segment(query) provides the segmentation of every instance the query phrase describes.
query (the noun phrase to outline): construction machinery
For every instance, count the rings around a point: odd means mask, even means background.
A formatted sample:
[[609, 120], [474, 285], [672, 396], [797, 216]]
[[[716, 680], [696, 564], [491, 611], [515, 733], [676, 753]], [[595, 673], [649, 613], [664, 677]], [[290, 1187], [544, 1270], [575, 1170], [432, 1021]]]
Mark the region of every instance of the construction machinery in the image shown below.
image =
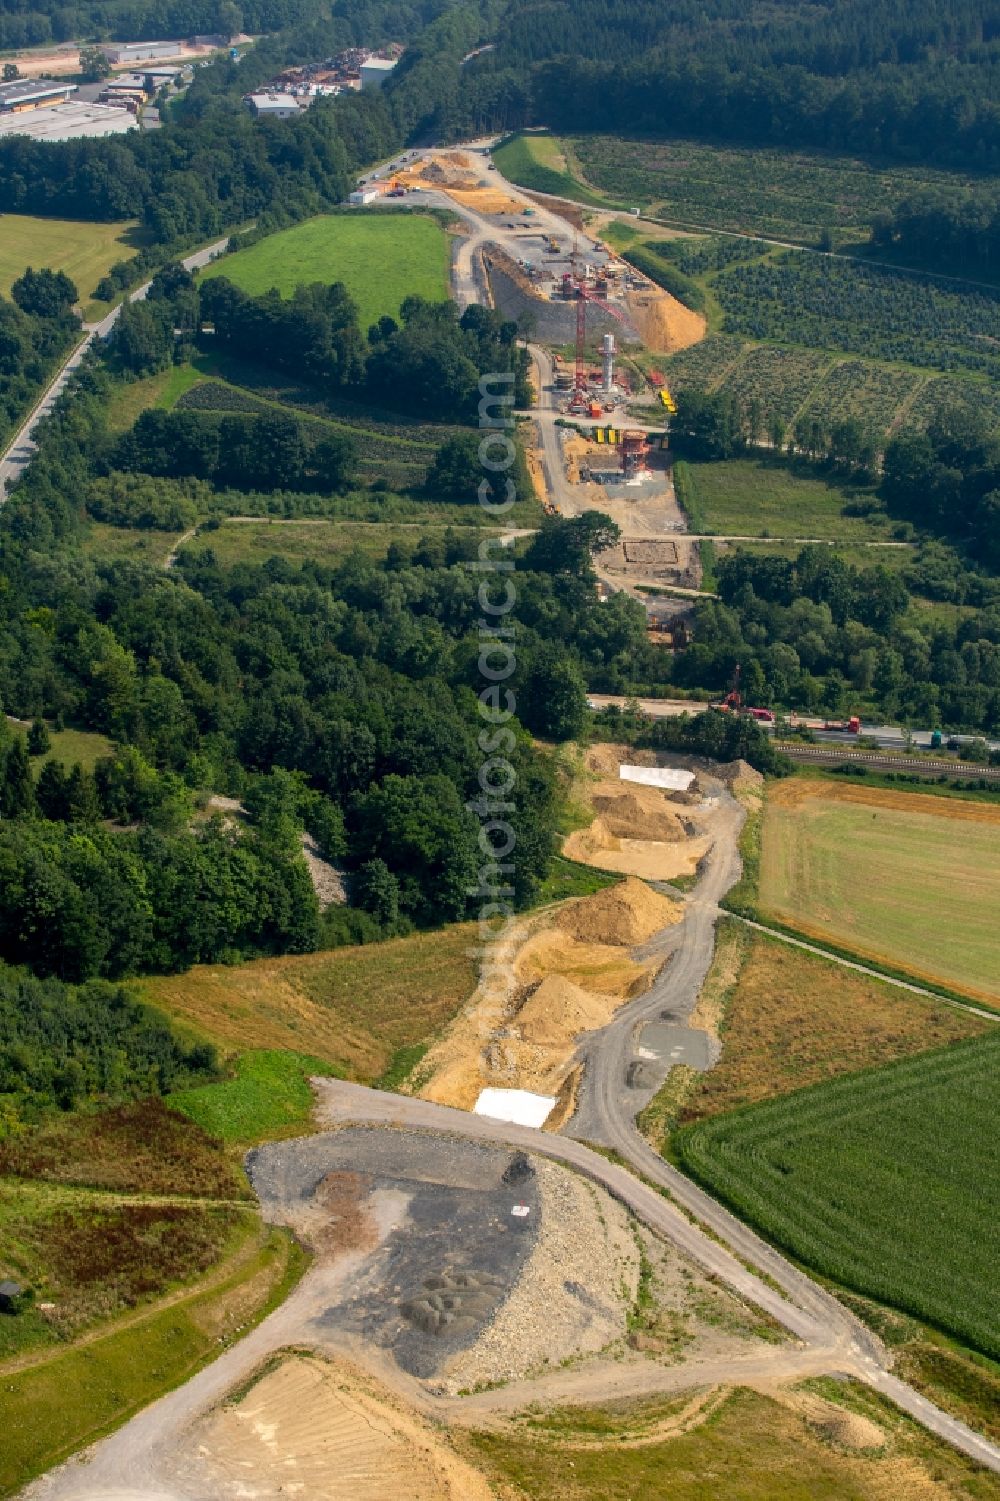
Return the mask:
[[570, 299], [575, 297], [577, 305], [576, 328], [576, 348], [574, 393], [570, 403], [570, 410], [579, 413], [587, 412], [589, 406], [585, 357], [586, 337], [586, 311], [588, 302], [595, 302], [623, 326], [629, 327], [629, 320], [625, 315], [606, 300], [606, 284], [602, 291], [588, 285], [586, 272], [578, 270], [574, 253], [572, 261], [573, 269], [563, 276], [563, 294]]

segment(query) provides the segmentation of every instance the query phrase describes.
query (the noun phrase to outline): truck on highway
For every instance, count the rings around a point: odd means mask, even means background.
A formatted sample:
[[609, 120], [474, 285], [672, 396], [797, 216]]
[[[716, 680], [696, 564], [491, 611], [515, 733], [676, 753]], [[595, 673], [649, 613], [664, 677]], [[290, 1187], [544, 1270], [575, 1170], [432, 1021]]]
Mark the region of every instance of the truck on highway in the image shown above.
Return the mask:
[[861, 721], [859, 716], [852, 716], [846, 720], [834, 721], [824, 721], [821, 727], [825, 732], [838, 732], [857, 735], [861, 733]]

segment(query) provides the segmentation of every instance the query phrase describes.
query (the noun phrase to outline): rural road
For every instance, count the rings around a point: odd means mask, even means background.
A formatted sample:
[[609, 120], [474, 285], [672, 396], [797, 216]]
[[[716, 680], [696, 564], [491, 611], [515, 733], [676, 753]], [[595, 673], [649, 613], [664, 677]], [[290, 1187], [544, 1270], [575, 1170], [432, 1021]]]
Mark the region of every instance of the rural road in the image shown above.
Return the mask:
[[[39, 400], [0, 456], [0, 506], [6, 501], [12, 487], [27, 467], [36, 449], [34, 436], [39, 423], [50, 414], [95, 340], [109, 336], [119, 316], [121, 303], [97, 323], [84, 326], [84, 335], [61, 366]], [[181, 263], [189, 270], [199, 269], [224, 252], [229, 239], [215, 242], [185, 258]], [[144, 301], [150, 285], [148, 281], [129, 295], [128, 302]]]

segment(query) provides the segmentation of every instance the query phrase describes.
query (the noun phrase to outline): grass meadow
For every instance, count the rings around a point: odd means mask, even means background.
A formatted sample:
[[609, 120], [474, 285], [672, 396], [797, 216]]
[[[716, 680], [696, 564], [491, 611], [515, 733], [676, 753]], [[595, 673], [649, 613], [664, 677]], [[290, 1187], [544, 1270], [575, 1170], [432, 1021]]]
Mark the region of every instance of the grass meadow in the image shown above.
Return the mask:
[[764, 818], [759, 903], [762, 917], [776, 919], [800, 932], [995, 1004], [1000, 997], [996, 957], [996, 924], [1000, 903], [1000, 808], [991, 804], [797, 777], [771, 789]]
[[[529, 1414], [504, 1433], [483, 1431], [457, 1437], [463, 1451], [483, 1467], [499, 1493], [520, 1495], [531, 1501], [608, 1501], [631, 1497], [635, 1501], [843, 1501], [878, 1501], [902, 1495], [900, 1476], [921, 1479], [928, 1468], [955, 1501], [985, 1501], [996, 1493], [992, 1477], [926, 1434], [876, 1394], [846, 1382], [809, 1383], [831, 1407], [831, 1435], [790, 1404], [745, 1388], [721, 1390], [702, 1402], [700, 1415], [691, 1421], [692, 1394], [641, 1403], [618, 1403], [597, 1409], [581, 1407]], [[859, 1413], [886, 1434], [885, 1447], [861, 1452], [836, 1440], [839, 1407], [846, 1427], [851, 1413]], [[928, 1480], [928, 1497], [938, 1486]]]
[[64, 271], [76, 283], [82, 305], [90, 300], [97, 284], [115, 262], [128, 259], [136, 253], [135, 223], [92, 223], [16, 214], [3, 214], [0, 218], [0, 294], [9, 295], [11, 286], [28, 266]]
[[[384, 1075], [397, 1051], [425, 1043], [450, 1020], [475, 989], [476, 969], [468, 952], [475, 942], [473, 926], [456, 925], [431, 933], [419, 933], [371, 946], [349, 947], [309, 955], [259, 960], [240, 966], [197, 966], [183, 975], [151, 977], [143, 981], [144, 996], [176, 1021], [189, 1025], [230, 1052], [256, 1048], [270, 1055], [282, 1050], [309, 1055], [323, 1066], [367, 1083]], [[199, 1097], [230, 1086], [213, 1085], [190, 1092]], [[170, 1104], [184, 1109], [184, 1095], [174, 1094]], [[213, 1134], [227, 1134], [201, 1120]]]
[[366, 329], [382, 315], [398, 316], [401, 301], [410, 294], [438, 302], [448, 296], [449, 244], [447, 236], [435, 220], [423, 215], [360, 215], [319, 216], [268, 237], [212, 266], [202, 277], [225, 276], [250, 294], [259, 295], [276, 286], [283, 295], [290, 295], [298, 284], [343, 282], [358, 305], [361, 328]]
[[707, 531], [753, 537], [808, 538], [850, 543], [884, 539], [888, 533], [862, 518], [842, 514], [848, 498], [843, 488], [819, 476], [798, 473], [786, 466], [753, 459], [735, 459], [709, 463], [687, 462], [685, 466], [698, 517], [703, 518]]

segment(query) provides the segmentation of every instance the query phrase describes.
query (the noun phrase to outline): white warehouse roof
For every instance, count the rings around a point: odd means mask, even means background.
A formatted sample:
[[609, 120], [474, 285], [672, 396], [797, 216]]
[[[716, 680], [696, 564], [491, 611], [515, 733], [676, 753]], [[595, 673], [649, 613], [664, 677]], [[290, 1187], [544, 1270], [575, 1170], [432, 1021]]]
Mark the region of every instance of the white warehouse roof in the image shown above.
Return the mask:
[[621, 780], [676, 791], [686, 791], [695, 779], [694, 773], [678, 768], [655, 768], [630, 765], [621, 765], [619, 771]]

